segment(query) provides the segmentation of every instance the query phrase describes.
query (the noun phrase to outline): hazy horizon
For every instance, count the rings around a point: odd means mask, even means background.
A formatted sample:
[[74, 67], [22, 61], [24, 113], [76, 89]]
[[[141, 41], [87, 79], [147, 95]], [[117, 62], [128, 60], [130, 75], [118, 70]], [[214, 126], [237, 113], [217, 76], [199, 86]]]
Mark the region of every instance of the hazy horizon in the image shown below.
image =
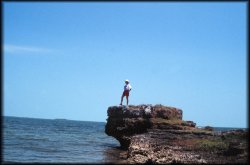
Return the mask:
[[[88, 122], [94, 122], [103, 123], [107, 123], [107, 121], [96, 121], [80, 120], [71, 119], [61, 118], [39, 118], [33, 117], [17, 116], [4, 116], [2, 117], [7, 117], [22, 118], [36, 119], [49, 120], [62, 120], [73, 121]], [[237, 128], [242, 129], [240, 128], [244, 129], [248, 129], [248, 127], [232, 127], [234, 126], [230, 127], [224, 126], [220, 126], [204, 125], [196, 125], [196, 127], [204, 127], [209, 126], [219, 128]], [[194, 123], [196, 122], [194, 121], [193, 121]]]

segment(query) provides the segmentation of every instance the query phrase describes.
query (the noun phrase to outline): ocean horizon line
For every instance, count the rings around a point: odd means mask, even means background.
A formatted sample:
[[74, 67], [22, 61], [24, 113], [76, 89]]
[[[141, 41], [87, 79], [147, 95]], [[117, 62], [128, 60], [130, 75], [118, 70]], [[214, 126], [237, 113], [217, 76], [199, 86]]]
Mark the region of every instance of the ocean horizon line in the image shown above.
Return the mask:
[[[104, 123], [108, 123], [105, 121], [97, 121], [81, 120], [74, 119], [58, 118], [45, 118], [35, 117], [31, 117], [15, 116], [11, 116], [8, 115], [4, 116], [1, 117], [10, 117], [21, 118], [34, 119], [49, 120], [56, 120], [60, 121], [58, 120], [65, 121], [74, 121], [85, 122], [89, 122]], [[235, 129], [248, 129], [248, 127], [238, 127], [234, 126], [236, 127], [232, 126], [213, 126], [209, 125], [201, 126], [203, 125], [198, 125], [195, 127], [202, 128], [206, 127], [208, 126], [214, 128], [225, 128], [232, 129], [230, 128]]]
[[106, 123], [106, 121], [96, 121], [82, 120], [73, 119], [59, 118], [45, 118], [35, 117], [31, 117], [17, 116], [11, 116], [8, 115], [4, 116], [1, 117], [10, 117], [19, 118], [34, 119], [49, 120], [59, 120], [64, 121], [62, 120], [67, 121], [73, 121], [88, 122], [95, 122], [102, 123]]

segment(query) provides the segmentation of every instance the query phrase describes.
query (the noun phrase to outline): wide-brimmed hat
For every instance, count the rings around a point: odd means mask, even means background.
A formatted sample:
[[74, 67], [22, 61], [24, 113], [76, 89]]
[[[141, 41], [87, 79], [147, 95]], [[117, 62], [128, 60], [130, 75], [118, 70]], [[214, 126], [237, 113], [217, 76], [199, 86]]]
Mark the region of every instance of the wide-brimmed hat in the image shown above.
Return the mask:
[[125, 82], [129, 82], [128, 78], [127, 80], [126, 78]]

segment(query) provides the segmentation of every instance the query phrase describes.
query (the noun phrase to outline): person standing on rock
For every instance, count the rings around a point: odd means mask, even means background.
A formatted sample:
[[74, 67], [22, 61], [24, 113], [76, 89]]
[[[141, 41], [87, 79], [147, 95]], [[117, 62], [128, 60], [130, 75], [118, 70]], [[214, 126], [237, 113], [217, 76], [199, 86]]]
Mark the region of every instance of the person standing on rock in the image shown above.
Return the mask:
[[123, 93], [121, 97], [121, 101], [120, 105], [122, 105], [123, 99], [125, 95], [126, 97], [127, 105], [128, 107], [129, 97], [129, 93], [132, 89], [131, 85], [129, 84], [129, 80], [125, 80], [125, 84]]

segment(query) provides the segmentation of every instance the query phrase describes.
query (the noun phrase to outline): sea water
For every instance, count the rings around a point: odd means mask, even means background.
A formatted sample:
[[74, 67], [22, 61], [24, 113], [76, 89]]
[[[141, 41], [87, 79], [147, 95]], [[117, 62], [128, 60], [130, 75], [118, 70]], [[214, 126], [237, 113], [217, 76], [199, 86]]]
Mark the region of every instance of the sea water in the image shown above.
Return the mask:
[[[105, 135], [105, 122], [100, 122], [78, 121], [59, 119], [39, 119], [31, 118], [9, 117], [3, 117], [3, 155], [3, 162], [11, 162], [32, 163], [36, 162], [43, 163], [104, 163], [121, 161], [118, 155], [122, 152], [119, 148], [119, 142], [112, 137]], [[234, 128], [224, 128], [214, 127], [215, 131], [223, 131], [232, 129]]]
[[3, 117], [3, 162], [29, 162], [54, 163], [52, 162], [61, 163], [102, 163], [115, 161], [114, 152], [119, 152], [119, 142], [112, 137], [106, 135], [104, 131], [106, 122], [71, 121], [73, 120], [55, 119], [56, 120], [48, 119], [20, 118], [21, 117]]

